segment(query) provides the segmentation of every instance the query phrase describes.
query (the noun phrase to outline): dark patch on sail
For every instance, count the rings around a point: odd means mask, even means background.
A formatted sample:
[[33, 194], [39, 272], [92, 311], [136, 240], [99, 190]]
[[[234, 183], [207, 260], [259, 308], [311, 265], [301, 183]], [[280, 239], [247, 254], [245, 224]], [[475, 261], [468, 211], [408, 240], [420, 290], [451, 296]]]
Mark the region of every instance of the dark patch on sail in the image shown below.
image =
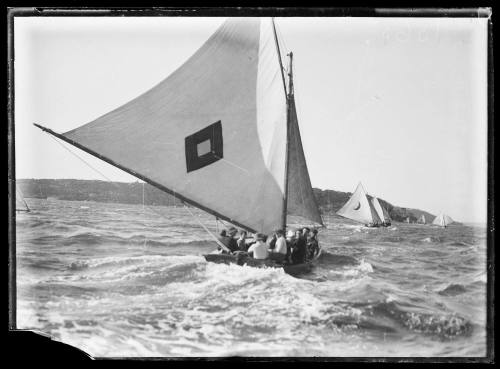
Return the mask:
[[[215, 162], [223, 158], [223, 149], [222, 128], [221, 121], [218, 121], [185, 138], [185, 148], [187, 172], [189, 172], [202, 168]], [[209, 142], [209, 151], [205, 150], [208, 146]]]

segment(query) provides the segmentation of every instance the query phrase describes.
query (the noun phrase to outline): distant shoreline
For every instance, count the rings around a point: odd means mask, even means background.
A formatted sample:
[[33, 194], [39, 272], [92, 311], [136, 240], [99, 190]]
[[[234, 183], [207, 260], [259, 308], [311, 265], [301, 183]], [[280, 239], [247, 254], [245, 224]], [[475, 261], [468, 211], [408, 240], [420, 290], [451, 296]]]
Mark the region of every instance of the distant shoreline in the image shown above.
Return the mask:
[[[180, 200], [146, 183], [138, 182], [113, 182], [98, 180], [60, 179], [18, 179], [16, 182], [25, 198], [54, 198], [62, 200], [107, 202], [108, 203], [139, 204], [152, 205], [175, 206], [182, 206], [183, 204]], [[326, 189], [324, 190], [313, 188], [316, 201], [323, 215], [336, 216], [336, 212], [345, 204], [352, 193]], [[423, 214], [429, 224], [436, 216], [428, 212], [418, 209], [399, 207], [379, 198], [380, 203], [388, 210], [392, 220], [402, 222], [409, 217], [411, 222], [415, 222]]]

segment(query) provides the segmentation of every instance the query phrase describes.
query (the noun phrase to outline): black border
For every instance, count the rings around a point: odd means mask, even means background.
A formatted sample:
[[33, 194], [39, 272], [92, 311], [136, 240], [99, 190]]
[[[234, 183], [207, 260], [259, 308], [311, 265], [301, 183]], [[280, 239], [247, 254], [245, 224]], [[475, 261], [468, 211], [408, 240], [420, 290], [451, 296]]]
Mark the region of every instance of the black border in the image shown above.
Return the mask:
[[[388, 363], [402, 362], [409, 363], [420, 362], [431, 363], [495, 363], [495, 325], [494, 317], [495, 255], [494, 244], [495, 240], [494, 169], [494, 88], [493, 55], [494, 46], [493, 31], [493, 17], [492, 8], [481, 7], [443, 8], [344, 8], [318, 7], [273, 8], [253, 7], [244, 8], [236, 7], [175, 7], [167, 8], [69, 7], [7, 8], [7, 49], [6, 56], [8, 76], [7, 85], [7, 140], [8, 190], [10, 195], [15, 192], [15, 186], [14, 107], [13, 103], [15, 95], [13, 66], [14, 54], [14, 31], [13, 22], [15, 17], [50, 16], [222, 16], [297, 16], [314, 17], [318, 16], [341, 17], [412, 17], [489, 18], [488, 27], [488, 170], [487, 247], [487, 356], [467, 358], [455, 357], [389, 357], [293, 358], [164, 358], [108, 358], [112, 359], [159, 360], [179, 361], [179, 360], [202, 361], [285, 361], [381, 362]], [[61, 355], [60, 342], [52, 341], [53, 345], [38, 346], [43, 336], [36, 335], [40, 339], [26, 338], [31, 332], [16, 330], [16, 285], [15, 210], [15, 197], [9, 197], [8, 216], [9, 220], [8, 231], [8, 270], [9, 276], [8, 335], [12, 354], [17, 352], [26, 354], [49, 352]], [[12, 338], [21, 335], [23, 342]], [[75, 348], [75, 353], [82, 351]], [[71, 359], [76, 356], [70, 354]]]

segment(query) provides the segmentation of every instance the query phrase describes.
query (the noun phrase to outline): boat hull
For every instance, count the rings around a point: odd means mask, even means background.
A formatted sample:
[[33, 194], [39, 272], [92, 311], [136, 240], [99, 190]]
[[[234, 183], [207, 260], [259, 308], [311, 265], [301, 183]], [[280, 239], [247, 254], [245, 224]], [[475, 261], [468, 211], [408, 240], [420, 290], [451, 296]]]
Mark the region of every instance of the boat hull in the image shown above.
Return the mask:
[[212, 254], [204, 254], [205, 260], [208, 262], [228, 264], [236, 264], [241, 266], [245, 265], [258, 268], [276, 268], [283, 269], [285, 273], [295, 276], [308, 273], [312, 270], [314, 266], [313, 262], [318, 258], [321, 253], [321, 249], [314, 259], [300, 264], [282, 264], [275, 261], [267, 259], [265, 260], [258, 260], [248, 256], [240, 254], [220, 254], [216, 253]]

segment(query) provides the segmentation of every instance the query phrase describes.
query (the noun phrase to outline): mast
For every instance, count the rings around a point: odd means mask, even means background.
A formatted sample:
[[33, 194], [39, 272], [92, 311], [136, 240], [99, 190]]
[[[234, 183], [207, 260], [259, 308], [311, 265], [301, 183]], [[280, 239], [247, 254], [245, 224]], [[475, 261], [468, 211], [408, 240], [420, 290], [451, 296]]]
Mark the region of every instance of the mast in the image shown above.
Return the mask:
[[291, 106], [290, 101], [293, 95], [292, 59], [293, 55], [291, 51], [288, 55], [290, 59], [290, 64], [288, 76], [289, 76], [289, 88], [287, 93], [284, 71], [278, 39], [274, 19], [275, 17], [271, 18], [274, 37], [276, 49], [278, 55], [278, 59], [282, 78], [283, 86], [286, 98], [286, 137], [285, 160], [284, 183], [283, 209], [282, 212], [282, 223], [281, 228], [286, 232], [287, 207], [288, 185], [288, 152], [289, 142], [290, 110]]
[[[279, 62], [282, 79], [285, 95], [287, 94], [286, 87], [285, 77], [283, 71], [284, 70], [282, 61], [281, 56], [280, 47], [279, 49], [279, 44], [277, 36], [276, 28], [274, 20], [274, 16], [273, 18], [271, 18], [273, 29], [274, 38], [277, 51], [278, 55], [278, 60]], [[287, 98], [287, 102], [288, 104], [288, 100]]]
[[293, 69], [292, 65], [293, 61], [293, 53], [291, 52], [288, 54], [289, 58], [289, 70], [288, 74], [289, 78], [288, 91], [286, 103], [287, 104], [286, 111], [286, 140], [285, 159], [284, 192], [283, 204], [282, 225], [282, 229], [286, 231], [287, 210], [288, 190], [288, 174], [289, 150], [290, 130], [291, 102], [293, 98]]

